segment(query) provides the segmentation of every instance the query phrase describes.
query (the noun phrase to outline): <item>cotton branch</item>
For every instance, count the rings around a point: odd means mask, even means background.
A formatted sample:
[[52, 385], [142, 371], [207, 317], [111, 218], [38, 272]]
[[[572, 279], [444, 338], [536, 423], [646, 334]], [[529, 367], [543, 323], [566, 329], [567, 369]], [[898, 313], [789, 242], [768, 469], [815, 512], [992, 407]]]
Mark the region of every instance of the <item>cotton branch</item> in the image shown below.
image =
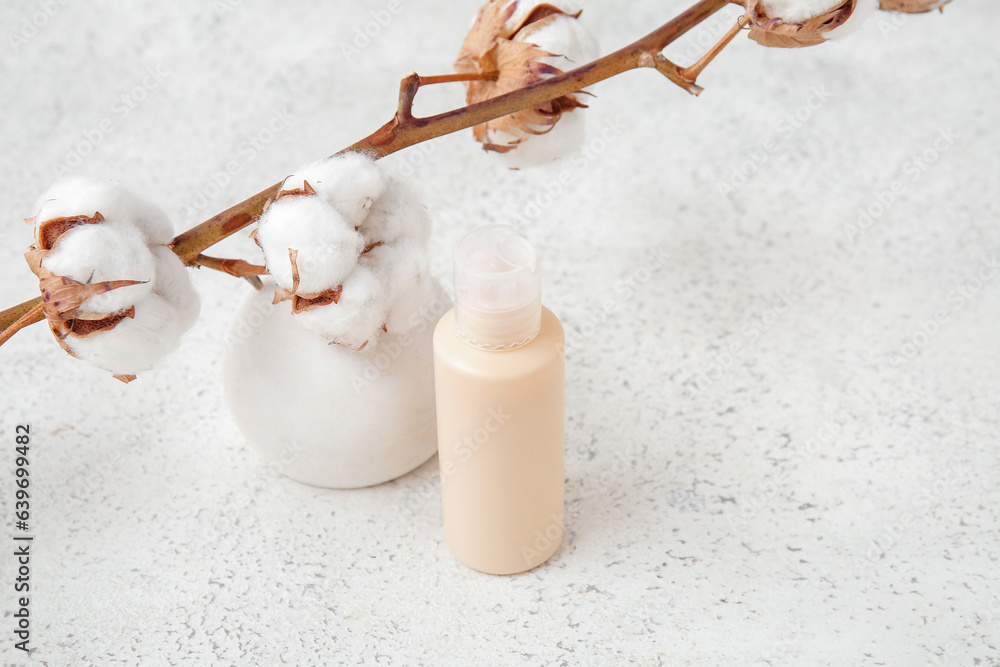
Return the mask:
[[[535, 107], [629, 70], [644, 67], [654, 67], [669, 79], [690, 92], [701, 89], [681, 75], [682, 69], [665, 58], [660, 52], [669, 44], [728, 4], [728, 0], [700, 0], [691, 7], [655, 31], [626, 47], [593, 62], [514, 91], [476, 104], [424, 118], [413, 117], [412, 104], [422, 78], [413, 73], [402, 80], [398, 110], [391, 120], [372, 134], [338, 152], [365, 152], [377, 159], [418, 143], [459, 131], [529, 108]], [[276, 184], [175, 238], [172, 249], [188, 264], [205, 249], [248, 225], [258, 217], [267, 199], [276, 193], [281, 184]], [[426, 82], [430, 83], [438, 77], [425, 77]]]
[[[695, 95], [702, 91], [695, 80], [704, 67], [737, 33], [742, 24], [738, 24], [705, 56], [689, 68], [678, 67], [661, 53], [665, 47], [727, 5], [732, 0], [698, 0], [695, 4], [667, 23], [635, 42], [591, 63], [482, 102], [428, 117], [415, 117], [412, 112], [413, 100], [421, 85], [466, 80], [461, 74], [426, 77], [410, 74], [402, 80], [397, 110], [392, 119], [369, 136], [338, 152], [363, 152], [377, 159], [413, 145], [465, 129], [526, 109], [536, 107], [632, 69], [653, 68], [677, 85]], [[217, 259], [208, 264], [201, 252], [254, 222], [264, 209], [266, 202], [278, 192], [281, 183], [271, 186], [175, 237], [171, 249], [187, 264], [208, 266], [226, 261]], [[25, 317], [41, 300], [37, 298], [0, 312], [0, 330], [6, 338], [0, 338], [0, 344], [17, 330], [5, 331], [17, 322], [19, 328], [44, 319], [38, 310], [34, 316]]]

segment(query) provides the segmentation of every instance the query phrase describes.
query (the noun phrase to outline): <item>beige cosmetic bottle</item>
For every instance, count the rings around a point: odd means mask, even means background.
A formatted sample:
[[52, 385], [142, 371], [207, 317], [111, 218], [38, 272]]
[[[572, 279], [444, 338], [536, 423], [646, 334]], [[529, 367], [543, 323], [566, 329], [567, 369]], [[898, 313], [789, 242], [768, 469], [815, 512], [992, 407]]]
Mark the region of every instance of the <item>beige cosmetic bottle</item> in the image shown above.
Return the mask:
[[449, 548], [458, 560], [473, 569], [492, 574], [512, 574], [532, 569], [550, 558], [561, 543], [564, 529], [564, 333], [557, 317], [540, 303], [540, 266], [532, 247], [508, 225], [486, 225], [466, 234], [457, 244], [454, 256], [455, 307], [440, 319], [433, 337], [436, 401], [444, 535]]

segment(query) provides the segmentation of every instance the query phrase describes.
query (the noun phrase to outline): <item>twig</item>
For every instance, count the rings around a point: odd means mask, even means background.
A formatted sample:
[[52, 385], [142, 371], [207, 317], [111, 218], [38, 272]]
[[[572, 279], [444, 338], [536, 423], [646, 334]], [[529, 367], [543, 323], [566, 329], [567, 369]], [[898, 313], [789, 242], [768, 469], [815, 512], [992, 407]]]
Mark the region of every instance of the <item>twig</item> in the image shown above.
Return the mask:
[[[412, 103], [422, 78], [412, 73], [401, 81], [398, 110], [392, 119], [369, 136], [338, 152], [364, 152], [377, 159], [415, 144], [462, 130], [529, 108], [535, 107], [632, 69], [654, 66], [674, 82], [690, 92], [699, 87], [679, 76], [677, 66], [659, 54], [666, 46], [728, 4], [730, 0], [698, 0], [694, 5], [670, 21], [634, 43], [591, 63], [500, 96], [475, 104], [425, 118], [412, 116]], [[259, 216], [266, 200], [277, 192], [281, 184], [276, 184], [176, 237], [173, 246], [175, 251], [187, 264], [208, 247], [248, 225]]]
[[[461, 108], [424, 118], [412, 116], [413, 99], [422, 84], [468, 80], [462, 75], [446, 75], [427, 77], [410, 74], [401, 81], [397, 110], [392, 119], [369, 136], [338, 152], [363, 152], [377, 159], [418, 143], [466, 129], [525, 109], [536, 107], [632, 69], [653, 67], [677, 85], [696, 95], [703, 90], [694, 81], [697, 75], [732, 38], [729, 34], [704, 57], [689, 68], [680, 68], [660, 53], [665, 47], [722, 8], [738, 0], [698, 0], [692, 6], [667, 23], [635, 42], [593, 62], [500, 96]], [[208, 265], [198, 259], [204, 250], [255, 221], [263, 210], [267, 201], [281, 188], [279, 182], [175, 237], [171, 248], [188, 265]], [[40, 297], [0, 312], [0, 330], [4, 331], [41, 301]], [[44, 319], [39, 316], [27, 324]]]
[[258, 276], [267, 274], [266, 267], [262, 265], [255, 265], [240, 259], [224, 259], [200, 254], [191, 262], [191, 266], [201, 266], [226, 273], [235, 277], [240, 277], [245, 279], [258, 290], [262, 288], [263, 284]]
[[[3, 328], [0, 332], [0, 345], [2, 345], [21, 329], [29, 325], [44, 319], [43, 310], [42, 298], [38, 297], [35, 304], [18, 318], [8, 325], [5, 322]], [[21, 305], [3, 312], [2, 315], [5, 319], [8, 313], [17, 309], [23, 310], [24, 303]]]
[[689, 81], [693, 84], [700, 74], [705, 68], [735, 37], [745, 26], [746, 16], [739, 16], [736, 24], [728, 30], [726, 34], [700, 59], [695, 63], [688, 67], [679, 69], [679, 73], [682, 78]]
[[[0, 345], [11, 337], [16, 331], [12, 330], [14, 324], [18, 322], [27, 314], [32, 313], [30, 319], [21, 324], [20, 328], [44, 320], [40, 307], [43, 297], [39, 296], [0, 312]], [[9, 334], [7, 330], [11, 330]]]

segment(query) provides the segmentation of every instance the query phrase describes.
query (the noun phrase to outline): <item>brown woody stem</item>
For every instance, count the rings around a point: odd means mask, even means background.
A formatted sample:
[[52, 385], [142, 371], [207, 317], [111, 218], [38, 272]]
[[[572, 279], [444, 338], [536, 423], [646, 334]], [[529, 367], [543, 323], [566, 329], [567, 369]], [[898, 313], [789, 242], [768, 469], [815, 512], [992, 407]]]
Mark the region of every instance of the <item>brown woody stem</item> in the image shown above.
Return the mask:
[[690, 66], [679, 70], [680, 76], [693, 84], [704, 69], [735, 37], [745, 26], [746, 16], [740, 16], [735, 25], [731, 27], [723, 37], [703, 56], [697, 62]]
[[[735, 0], [698, 0], [692, 6], [667, 23], [635, 42], [591, 63], [482, 102], [420, 119], [412, 115], [413, 100], [421, 84], [468, 80], [457, 75], [421, 77], [413, 73], [401, 80], [398, 108], [393, 118], [369, 136], [338, 152], [363, 152], [377, 159], [418, 143], [466, 129], [580, 91], [584, 88], [632, 69], [654, 67], [675, 84], [696, 95], [702, 89], [682, 74], [683, 70], [660, 53], [665, 47], [716, 12]], [[280, 182], [256, 194], [175, 237], [172, 244], [173, 251], [188, 265], [198, 264], [202, 251], [252, 223], [262, 212], [268, 199], [274, 196], [280, 188]], [[36, 298], [0, 313], [0, 324], [4, 331], [39, 302]], [[711, 59], [703, 59], [687, 70], [697, 69], [698, 74]]]
[[[670, 21], [634, 43], [591, 63], [500, 96], [472, 105], [424, 118], [412, 116], [412, 103], [422, 78], [412, 73], [401, 81], [398, 110], [391, 120], [373, 133], [339, 152], [364, 152], [377, 159], [415, 144], [462, 130], [529, 108], [537, 106], [632, 69], [654, 66], [681, 87], [693, 92], [698, 87], [680, 77], [676, 66], [660, 54], [666, 46], [728, 4], [730, 0], [698, 0], [695, 4]], [[278, 191], [279, 183], [255, 195], [176, 237], [173, 245], [174, 251], [188, 264], [203, 250], [251, 223], [260, 213], [266, 200]]]
[[[0, 345], [2, 345], [21, 329], [29, 325], [44, 319], [42, 297], [36, 299], [3, 311], [0, 316]], [[30, 304], [31, 308], [24, 308]]]
[[467, 73], [463, 74], [455, 73], [455, 74], [428, 76], [419, 76], [419, 85], [429, 85], [442, 83], [489, 80], [496, 80], [498, 73], [489, 74], [487, 73]]
[[262, 265], [257, 265], [238, 259], [225, 259], [200, 254], [192, 261], [192, 266], [201, 266], [226, 273], [235, 277], [244, 278], [257, 289], [261, 289], [263, 285], [258, 276], [267, 274], [266, 267]]

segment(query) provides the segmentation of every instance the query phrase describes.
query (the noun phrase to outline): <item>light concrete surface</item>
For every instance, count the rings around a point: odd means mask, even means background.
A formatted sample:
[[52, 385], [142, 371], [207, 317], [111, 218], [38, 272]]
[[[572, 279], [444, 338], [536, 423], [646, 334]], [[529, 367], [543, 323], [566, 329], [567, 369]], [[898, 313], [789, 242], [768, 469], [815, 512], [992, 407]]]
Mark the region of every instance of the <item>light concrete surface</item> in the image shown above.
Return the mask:
[[[329, 491], [274, 476], [234, 429], [221, 400], [221, 362], [226, 328], [247, 284], [203, 270], [193, 276], [202, 298], [202, 316], [170, 359], [129, 386], [65, 356], [42, 325], [20, 333], [0, 351], [2, 661], [46, 665], [543, 665], [1000, 665], [1000, 271], [1000, 132], [997, 121], [1000, 6], [993, 0], [954, 0], [943, 14], [875, 16], [857, 35], [807, 50], [767, 50], [741, 36], [700, 79], [706, 92], [695, 100], [652, 71], [632, 72], [594, 87], [586, 152], [542, 170], [508, 172], [462, 133], [388, 158], [400, 172], [411, 172], [434, 218], [434, 270], [447, 278], [450, 244], [478, 223], [512, 222], [534, 243], [546, 265], [545, 301], [567, 328], [567, 536], [552, 562], [524, 575], [497, 579], [455, 563], [442, 541], [436, 459], [397, 481], [362, 490]], [[0, 302], [6, 307], [38, 293], [24, 260], [32, 203], [61, 170], [121, 179], [163, 207], [182, 230], [371, 132], [392, 114], [401, 75], [448, 73], [477, 3], [399, 0], [398, 12], [355, 53], [346, 48], [390, 3], [178, 2], [65, 2], [0, 3]], [[32, 427], [31, 661], [14, 646], [14, 428], [21, 422]], [[683, 10], [683, 2], [584, 2], [606, 53]], [[667, 52], [687, 63], [740, 12], [732, 9]], [[460, 86], [421, 90], [418, 114], [461, 104]], [[253, 258], [254, 246], [241, 234], [216, 252]]]

